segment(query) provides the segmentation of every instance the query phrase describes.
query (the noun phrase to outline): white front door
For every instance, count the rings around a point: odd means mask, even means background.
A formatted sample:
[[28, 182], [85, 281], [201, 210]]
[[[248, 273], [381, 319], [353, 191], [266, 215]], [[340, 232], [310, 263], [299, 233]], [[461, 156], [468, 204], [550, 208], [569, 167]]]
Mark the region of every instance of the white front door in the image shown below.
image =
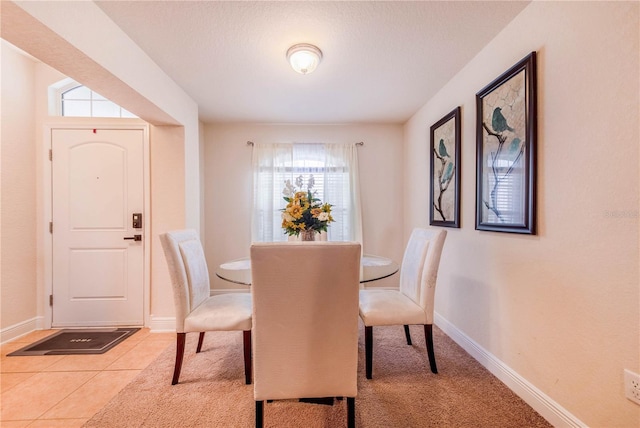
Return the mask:
[[140, 221], [144, 221], [144, 187], [143, 182], [144, 130], [137, 129], [52, 129], [52, 217], [53, 239], [52, 288], [53, 294], [52, 327], [79, 326], [143, 325], [144, 267], [144, 240], [130, 239], [143, 234], [142, 224], [134, 224], [134, 216], [140, 216]]

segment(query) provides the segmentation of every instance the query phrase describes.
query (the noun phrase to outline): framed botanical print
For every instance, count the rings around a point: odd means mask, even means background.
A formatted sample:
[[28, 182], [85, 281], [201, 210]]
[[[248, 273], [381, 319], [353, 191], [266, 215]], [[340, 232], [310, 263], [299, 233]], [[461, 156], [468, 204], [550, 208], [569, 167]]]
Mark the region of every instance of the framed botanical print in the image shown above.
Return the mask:
[[476, 229], [492, 231], [531, 234], [536, 234], [536, 148], [537, 144], [536, 53], [532, 52], [476, 94], [477, 119], [476, 126]]
[[460, 106], [456, 108], [430, 127], [430, 225], [458, 228], [460, 227], [460, 151], [461, 141]]

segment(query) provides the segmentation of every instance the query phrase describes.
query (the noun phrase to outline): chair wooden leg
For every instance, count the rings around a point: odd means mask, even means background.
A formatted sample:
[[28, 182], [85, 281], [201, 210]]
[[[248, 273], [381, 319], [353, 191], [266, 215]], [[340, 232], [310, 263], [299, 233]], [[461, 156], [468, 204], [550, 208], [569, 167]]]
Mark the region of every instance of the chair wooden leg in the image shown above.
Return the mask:
[[245, 382], [247, 384], [251, 384], [252, 378], [252, 347], [251, 330], [243, 331], [244, 358]]
[[179, 379], [184, 353], [186, 337], [186, 333], [177, 333], [177, 339], [176, 356], [174, 372], [172, 381], [172, 385], [177, 384]]
[[262, 401], [256, 401], [255, 413], [256, 427], [257, 428], [262, 428], [263, 426], [263, 416], [264, 418], [263, 412], [263, 408], [264, 402]]
[[404, 325], [404, 329], [407, 342], [407, 345], [411, 346], [412, 344], [409, 327], [408, 325]]
[[199, 338], [196, 353], [200, 353], [201, 351], [202, 346], [205, 334], [205, 332], [200, 332], [199, 334]]
[[347, 397], [347, 408], [348, 428], [355, 428], [355, 397]]
[[436, 374], [438, 373], [436, 363], [434, 350], [432, 324], [424, 325], [425, 338], [430, 366], [432, 373]]
[[373, 343], [373, 339], [372, 326], [365, 326], [365, 343], [366, 377], [368, 379], [372, 379], [372, 363]]

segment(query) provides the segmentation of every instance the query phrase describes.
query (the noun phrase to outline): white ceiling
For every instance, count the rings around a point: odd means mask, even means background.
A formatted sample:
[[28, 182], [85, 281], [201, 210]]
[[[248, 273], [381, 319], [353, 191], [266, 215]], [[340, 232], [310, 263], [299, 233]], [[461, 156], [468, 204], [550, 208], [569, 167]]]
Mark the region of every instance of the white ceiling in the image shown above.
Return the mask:
[[[419, 109], [523, 9], [529, 1], [389, 1], [321, 2], [239, 1], [96, 1], [100, 8], [180, 86], [198, 103], [201, 121], [208, 122], [311, 123], [404, 122]], [[295, 43], [313, 43], [323, 51], [324, 58], [314, 74], [302, 75], [294, 72], [287, 63], [285, 53]]]

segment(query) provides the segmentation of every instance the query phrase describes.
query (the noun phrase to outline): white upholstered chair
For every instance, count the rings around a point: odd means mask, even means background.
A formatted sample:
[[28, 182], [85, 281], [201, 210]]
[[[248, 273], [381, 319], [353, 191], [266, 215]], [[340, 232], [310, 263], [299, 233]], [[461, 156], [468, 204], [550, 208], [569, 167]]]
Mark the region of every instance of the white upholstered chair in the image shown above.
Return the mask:
[[360, 290], [359, 312], [365, 327], [365, 349], [366, 375], [367, 379], [372, 379], [373, 335], [373, 326], [404, 325], [407, 344], [411, 346], [411, 339], [408, 325], [424, 325], [425, 339], [431, 371], [437, 374], [437, 369], [434, 352], [432, 327], [434, 315], [434, 301], [437, 276], [441, 254], [447, 231], [439, 229], [424, 229], [416, 228], [412, 232], [405, 251], [401, 267], [399, 288], [391, 290], [384, 289], [370, 289]]
[[253, 312], [253, 331], [254, 397], [256, 404], [256, 426], [261, 428], [263, 421], [264, 401], [301, 398], [312, 399], [335, 397], [347, 397], [348, 427], [355, 427], [355, 398], [357, 394], [358, 327], [358, 302], [360, 255], [360, 244], [343, 242], [286, 242], [282, 243], [254, 243], [251, 247]]
[[200, 332], [196, 353], [200, 352], [206, 331], [243, 331], [245, 380], [246, 384], [251, 384], [251, 334], [252, 318], [251, 295], [247, 293], [232, 293], [210, 296], [209, 274], [202, 246], [195, 230], [177, 230], [160, 235], [171, 278], [175, 304], [177, 341], [176, 358], [172, 384], [178, 384], [185, 347], [186, 332]]

